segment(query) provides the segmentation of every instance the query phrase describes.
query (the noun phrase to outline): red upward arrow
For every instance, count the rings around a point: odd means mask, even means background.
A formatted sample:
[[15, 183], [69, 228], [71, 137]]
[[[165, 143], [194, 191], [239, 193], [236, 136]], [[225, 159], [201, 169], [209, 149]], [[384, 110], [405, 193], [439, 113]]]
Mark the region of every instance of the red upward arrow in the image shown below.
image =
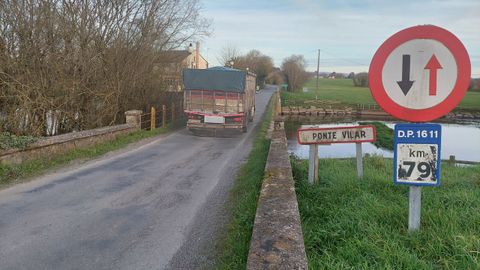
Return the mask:
[[437, 69], [441, 69], [443, 68], [434, 54], [433, 54], [424, 69], [428, 69], [430, 70], [429, 83], [429, 95], [431, 96], [435, 96], [437, 91]]

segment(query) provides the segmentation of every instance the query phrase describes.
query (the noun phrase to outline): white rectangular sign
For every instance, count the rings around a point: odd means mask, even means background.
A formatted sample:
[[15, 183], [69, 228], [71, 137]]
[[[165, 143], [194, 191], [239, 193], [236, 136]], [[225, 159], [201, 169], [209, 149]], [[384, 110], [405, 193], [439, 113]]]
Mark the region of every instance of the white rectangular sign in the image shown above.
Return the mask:
[[374, 126], [366, 125], [368, 126], [356, 126], [342, 127], [320, 128], [314, 128], [298, 129], [298, 144], [320, 144], [343, 143], [350, 143], [373, 142], [376, 140], [376, 132]]
[[204, 117], [204, 121], [205, 123], [209, 123], [224, 124], [225, 122], [225, 118], [222, 116], [206, 115]]
[[425, 184], [430, 183], [435, 184], [437, 179], [436, 170], [436, 165], [438, 158], [438, 144], [401, 144], [397, 144], [397, 174], [397, 183], [401, 182], [404, 183], [415, 183], [420, 182]]

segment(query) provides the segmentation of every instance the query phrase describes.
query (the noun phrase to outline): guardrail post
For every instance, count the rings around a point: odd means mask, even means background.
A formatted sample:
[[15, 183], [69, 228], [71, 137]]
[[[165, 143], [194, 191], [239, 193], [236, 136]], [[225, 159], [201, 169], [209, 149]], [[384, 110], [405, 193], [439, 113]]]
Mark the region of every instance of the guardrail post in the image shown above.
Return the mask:
[[152, 130], [156, 128], [156, 110], [152, 105], [151, 109], [150, 120], [150, 130]]
[[172, 113], [171, 120], [173, 124], [175, 121], [175, 104], [176, 103], [172, 102], [172, 105], [171, 112]]
[[166, 118], [167, 110], [166, 105], [162, 105], [162, 127], [165, 128], [166, 128]]

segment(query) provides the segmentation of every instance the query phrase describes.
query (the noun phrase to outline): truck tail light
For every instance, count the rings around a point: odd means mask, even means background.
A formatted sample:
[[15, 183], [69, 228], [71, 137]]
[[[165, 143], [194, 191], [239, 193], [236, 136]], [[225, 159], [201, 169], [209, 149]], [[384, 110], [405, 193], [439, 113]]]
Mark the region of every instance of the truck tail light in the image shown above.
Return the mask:
[[201, 115], [193, 114], [188, 114], [188, 119], [193, 119], [198, 120], [202, 119], [202, 116]]
[[233, 121], [236, 122], [242, 122], [242, 118], [238, 117], [237, 118], [233, 118]]

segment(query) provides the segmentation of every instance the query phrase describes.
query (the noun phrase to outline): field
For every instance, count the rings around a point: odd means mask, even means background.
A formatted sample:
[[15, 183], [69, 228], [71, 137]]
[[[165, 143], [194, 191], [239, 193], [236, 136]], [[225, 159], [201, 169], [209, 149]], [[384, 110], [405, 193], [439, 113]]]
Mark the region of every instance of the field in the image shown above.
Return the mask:
[[392, 178], [392, 161], [375, 156], [365, 159], [364, 180], [356, 180], [355, 163], [354, 159], [344, 160], [322, 159], [319, 163], [320, 184], [312, 186], [307, 183], [307, 162], [292, 159], [292, 165], [296, 187], [308, 260], [310, 269], [480, 269], [480, 166], [462, 167], [443, 166], [441, 183], [439, 187], [425, 187], [422, 191], [422, 202], [421, 231], [414, 233], [408, 233], [408, 187], [394, 185]]
[[[290, 92], [282, 91], [282, 106], [300, 106], [309, 107], [311, 106], [331, 108], [342, 108], [349, 107], [356, 108], [357, 104], [364, 105], [372, 105], [376, 103], [371, 94], [369, 88], [365, 87], [354, 87], [351, 79], [319, 79], [319, 91], [316, 90], [316, 79], [311, 79], [303, 86], [309, 89], [309, 92], [305, 93], [301, 92]], [[467, 92], [467, 93], [457, 108], [458, 110], [480, 111], [480, 92]]]

